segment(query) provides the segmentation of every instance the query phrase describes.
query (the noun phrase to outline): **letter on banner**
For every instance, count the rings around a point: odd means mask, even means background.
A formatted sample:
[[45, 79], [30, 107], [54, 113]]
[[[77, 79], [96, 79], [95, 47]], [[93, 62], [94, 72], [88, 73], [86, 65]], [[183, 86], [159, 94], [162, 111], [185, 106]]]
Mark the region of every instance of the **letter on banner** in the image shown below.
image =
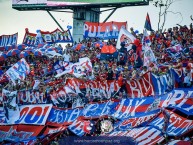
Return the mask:
[[112, 24], [114, 25], [112, 25], [113, 33], [112, 31], [112, 36], [117, 36], [118, 38], [119, 31], [117, 25]]
[[14, 122], [16, 123], [14, 124], [30, 124], [41, 125], [45, 125], [45, 123], [52, 107], [52, 104], [43, 104], [39, 105], [40, 104], [36, 105], [26, 105], [20, 106], [20, 115], [18, 120]]
[[98, 32], [96, 37], [102, 38], [103, 36], [103, 34], [101, 32], [101, 26], [98, 26]]
[[[96, 35], [96, 26], [91, 26], [90, 25], [89, 30], [88, 36], [91, 37], [95, 37]], [[92, 33], [92, 27], [94, 27], [94, 31]]]
[[111, 36], [110, 31], [110, 26], [107, 26], [105, 32], [104, 37], [108, 37]]
[[89, 31], [89, 27], [88, 24], [85, 23], [84, 26], [84, 37], [86, 34], [85, 35], [86, 31]]

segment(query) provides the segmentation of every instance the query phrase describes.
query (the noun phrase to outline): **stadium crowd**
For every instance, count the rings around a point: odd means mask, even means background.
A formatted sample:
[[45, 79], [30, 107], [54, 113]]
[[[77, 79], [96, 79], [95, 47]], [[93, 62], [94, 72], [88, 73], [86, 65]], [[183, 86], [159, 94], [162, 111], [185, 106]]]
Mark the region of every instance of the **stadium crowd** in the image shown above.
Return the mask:
[[[121, 89], [126, 91], [124, 84], [126, 80], [139, 79], [147, 72], [149, 71], [157, 75], [161, 75], [167, 73], [170, 68], [174, 68], [182, 72], [183, 76], [180, 81], [176, 82], [175, 87], [189, 88], [193, 86], [193, 27], [191, 23], [189, 27], [185, 26], [176, 26], [162, 32], [160, 31], [152, 31], [149, 37], [151, 44], [151, 48], [153, 51], [157, 61], [152, 61], [150, 65], [148, 66], [143, 65], [144, 50], [143, 47], [143, 34], [135, 33], [133, 28], [130, 29], [131, 34], [132, 34], [137, 38], [132, 45], [132, 50], [127, 51], [124, 40], [121, 44], [121, 49], [117, 50], [118, 52], [117, 57], [113, 57], [109, 58], [101, 59], [101, 48], [99, 42], [105, 45], [111, 45], [116, 49], [116, 40], [112, 39], [113, 40], [104, 41], [98, 38], [86, 39], [78, 43], [85, 46], [83, 50], [72, 47], [77, 44], [67, 44], [65, 48], [60, 45], [55, 45], [52, 47], [60, 47], [62, 50], [62, 55], [51, 58], [45, 55], [36, 56], [32, 53], [28, 56], [24, 57], [30, 66], [31, 72], [27, 76], [24, 81], [16, 81], [16, 86], [10, 81], [6, 79], [3, 81], [1, 81], [0, 88], [0, 93], [4, 87], [5, 88], [10, 91], [19, 90], [27, 90], [32, 89], [39, 90], [39, 92], [47, 94], [52, 91], [57, 89], [65, 83], [66, 78], [73, 78], [74, 76], [70, 74], [66, 74], [62, 76], [57, 78], [55, 77], [57, 73], [54, 67], [55, 62], [59, 61], [61, 63], [75, 63], [79, 61], [79, 58], [88, 57], [92, 63], [93, 71], [89, 72], [85, 75], [80, 78], [85, 81], [94, 80], [117, 80], [119, 84], [122, 88]], [[2, 78], [5, 72], [13, 65], [21, 59], [18, 55], [13, 55], [15, 56], [8, 57], [0, 62], [0, 77]], [[178, 45], [179, 43], [182, 49], [178, 52], [169, 52], [167, 48], [169, 48]], [[40, 85], [35, 88], [33, 87], [36, 80], [40, 80]], [[56, 142], [57, 138], [52, 142]]]
[[[153, 51], [157, 60], [153, 62], [148, 66], [143, 66], [143, 57], [144, 51], [142, 45], [143, 34], [135, 34], [133, 28], [130, 29], [132, 34], [137, 38], [134, 43], [131, 50], [129, 52], [125, 46], [124, 42], [121, 43], [121, 49], [117, 51], [119, 51], [118, 57], [113, 57], [106, 59], [100, 60], [101, 51], [100, 45], [95, 43], [98, 42], [103, 43], [103, 45], [112, 45], [116, 48], [116, 40], [110, 40], [107, 42], [105, 42], [96, 38], [94, 39], [84, 40], [79, 43], [87, 47], [84, 50], [72, 49], [73, 46], [69, 44], [66, 45], [66, 48], [62, 49], [62, 56], [55, 56], [54, 58], [50, 58], [46, 56], [36, 56], [32, 53], [28, 56], [25, 57], [29, 65], [30, 64], [31, 71], [30, 73], [23, 82], [18, 81], [16, 86], [12, 85], [12, 83], [7, 81], [1, 82], [1, 89], [6, 87], [12, 90], [17, 90], [33, 88], [34, 81], [38, 79], [41, 83], [39, 87], [40, 91], [44, 91], [46, 87], [55, 85], [56, 86], [61, 84], [66, 77], [75, 77], [71, 75], [65, 75], [61, 77], [57, 78], [53, 77], [57, 74], [53, 66], [56, 61], [65, 62], [71, 62], [73, 63], [78, 62], [79, 58], [86, 57], [90, 58], [94, 72], [90, 72], [86, 75], [81, 78], [85, 80], [117, 80], [122, 85], [125, 80], [138, 79], [149, 70], [157, 75], [165, 74], [169, 68], [174, 68], [179, 70], [183, 69], [183, 75], [185, 76], [180, 78], [182, 79], [176, 87], [192, 87], [193, 55], [193, 51], [191, 47], [193, 46], [193, 29], [191, 24], [189, 28], [187, 26], [183, 26], [170, 28], [166, 31], [162, 32], [158, 31], [152, 31], [149, 37], [151, 42], [151, 48]], [[14, 64], [20, 59], [17, 54], [16, 56], [8, 57], [4, 60], [0, 62], [1, 65], [0, 70], [0, 74], [1, 76]], [[167, 51], [167, 48], [177, 45], [177, 43], [181, 45], [182, 50], [174, 56], [170, 55], [171, 53]]]

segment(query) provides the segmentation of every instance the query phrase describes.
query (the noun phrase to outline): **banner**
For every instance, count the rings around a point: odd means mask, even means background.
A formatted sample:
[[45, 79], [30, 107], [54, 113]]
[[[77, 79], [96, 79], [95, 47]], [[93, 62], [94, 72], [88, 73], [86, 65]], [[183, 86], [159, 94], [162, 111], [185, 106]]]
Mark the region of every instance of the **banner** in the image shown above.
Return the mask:
[[92, 64], [89, 58], [87, 57], [83, 57], [85, 58], [81, 58], [80, 57], [79, 62], [69, 65], [68, 66], [68, 67], [64, 69], [66, 70], [62, 72], [57, 74], [55, 77], [59, 77], [63, 75], [69, 73], [67, 74], [71, 74], [78, 78], [84, 75], [86, 75], [90, 72], [92, 72]]
[[0, 141], [7, 140], [15, 142], [21, 142], [19, 141], [28, 142], [28, 140], [36, 139], [38, 135], [44, 127], [45, 126], [35, 126], [19, 125], [16, 125], [12, 126], [0, 126]]
[[128, 80], [126, 84], [127, 92], [130, 97], [135, 98], [135, 97], [140, 98], [146, 96], [153, 96], [154, 94], [153, 84], [152, 83], [151, 76], [150, 72], [147, 73], [142, 76], [144, 77], [142, 77], [138, 80], [132, 79], [134, 80]]
[[[163, 139], [163, 134], [167, 134], [170, 136], [179, 136], [189, 131], [189, 129], [193, 129], [193, 121], [187, 118], [192, 115], [193, 109], [193, 89], [175, 89], [166, 94], [157, 96], [138, 98], [131, 98], [116, 100], [110, 100], [106, 102], [98, 103], [100, 102], [91, 103], [87, 103], [84, 106], [65, 109], [63, 108], [54, 107], [50, 104], [26, 105], [11, 107], [9, 106], [14, 106], [14, 102], [11, 96], [15, 96], [16, 93], [4, 89], [3, 92], [4, 106], [0, 108], [0, 136], [4, 137], [10, 129], [10, 125], [8, 128], [4, 128], [4, 125], [19, 124], [28, 124], [28, 127], [15, 128], [16, 132], [22, 131], [27, 132], [32, 131], [30, 135], [26, 133], [26, 137], [31, 135], [30, 139], [33, 140], [34, 125], [46, 125], [44, 134], [50, 134], [59, 132], [64, 130], [67, 128], [77, 135], [82, 136], [90, 132], [96, 120], [103, 118], [110, 118], [115, 120], [113, 132], [106, 135], [109, 136], [126, 136], [134, 138], [139, 144], [145, 144], [147, 143], [154, 144], [154, 142], [161, 142]], [[81, 95], [81, 91], [86, 87], [86, 82], [82, 82], [77, 79], [69, 79], [66, 84], [70, 87], [64, 91], [67, 93], [73, 92]], [[93, 88], [98, 88], [97, 83], [93, 83]], [[185, 113], [188, 117], [183, 117]], [[20, 139], [15, 137], [16, 141]], [[183, 112], [183, 116], [179, 114]], [[13, 105], [7, 105], [8, 103]], [[25, 138], [21, 139], [25, 141]]]
[[7, 139], [8, 140], [13, 140], [13, 142], [15, 138], [12, 134], [14, 133], [14, 130], [16, 133], [17, 126], [16, 125], [14, 126], [0, 126], [0, 142]]
[[73, 104], [72, 107], [74, 108], [78, 107], [83, 106], [89, 102], [91, 102], [98, 99], [99, 100], [106, 100], [115, 97], [118, 93], [120, 88], [117, 81], [90, 81], [86, 82], [82, 80], [73, 78], [74, 79], [67, 79], [64, 87], [59, 88], [57, 89], [59, 90], [50, 92], [50, 100], [52, 101], [53, 105], [68, 108], [68, 102], [71, 102], [72, 100], [77, 104]]
[[193, 99], [192, 101], [193, 95], [193, 90], [191, 89], [176, 89], [167, 94], [160, 97], [160, 106], [162, 107], [166, 107], [173, 108], [182, 112], [183, 113], [184, 113], [189, 116], [189, 115], [193, 115]]
[[116, 130], [127, 131], [130, 129], [132, 129], [132, 128], [140, 126], [144, 126], [154, 118], [160, 113], [160, 109], [158, 109], [153, 111], [147, 112], [145, 112], [137, 116], [131, 117], [127, 119], [125, 119], [121, 121], [116, 124], [115, 125]]
[[82, 111], [82, 109], [81, 108], [71, 109], [63, 109], [55, 107], [54, 106], [51, 110], [47, 120], [47, 123], [45, 124], [55, 126], [59, 126], [63, 125], [63, 126], [72, 124], [80, 115], [81, 117]]
[[93, 99], [97, 98], [104, 100], [104, 99], [106, 100], [114, 97], [119, 94], [118, 93], [120, 89], [120, 87], [117, 81], [105, 80], [107, 81], [91, 81], [87, 82], [84, 84], [86, 89], [86, 97], [92, 99], [90, 100], [95, 100]]
[[158, 76], [152, 73], [151, 72], [151, 77], [154, 90], [154, 94], [157, 95], [163, 95], [169, 92], [170, 91], [172, 91], [174, 87], [174, 77], [171, 70], [170, 69], [167, 73], [162, 75]]
[[102, 117], [106, 115], [106, 116], [110, 116], [116, 111], [115, 108], [118, 104], [118, 102], [108, 101], [109, 102], [101, 103], [94, 103], [86, 105], [83, 110], [81, 116], [82, 114], [83, 118], [98, 118]]
[[48, 135], [56, 133], [61, 132], [67, 129], [67, 126], [62, 126], [54, 127], [46, 126], [46, 130], [44, 132], [45, 137], [47, 135]]
[[86, 127], [90, 127], [91, 122], [88, 120], [89, 121], [85, 120], [81, 119], [83, 118], [78, 118], [77, 120], [76, 118], [76, 122], [75, 120], [70, 126], [69, 124], [68, 129], [74, 133], [75, 134], [79, 136], [82, 136], [88, 132], [90, 131], [86, 129], [88, 128]]
[[44, 93], [42, 92], [41, 92], [34, 90], [25, 90], [23, 91], [19, 91], [17, 92], [17, 96], [18, 104], [22, 105], [31, 104], [41, 104], [39, 103], [43, 104], [48, 103], [47, 100], [47, 99]]
[[40, 125], [44, 125], [46, 122], [48, 116], [52, 107], [52, 105], [50, 104], [41, 104], [37, 105], [24, 105], [20, 107], [20, 115], [18, 119], [18, 120], [15, 121], [16, 124], [29, 124]]
[[147, 144], [153, 145], [157, 143], [161, 143], [164, 139], [164, 138], [161, 131], [153, 127], [149, 126], [145, 127], [139, 127], [131, 129], [129, 129], [126, 131], [114, 131], [109, 134], [108, 135], [108, 136], [117, 137], [117, 136], [120, 137], [124, 136], [129, 137], [131, 137], [135, 142], [134, 144], [142, 145]]
[[28, 64], [24, 58], [23, 58], [15, 64], [5, 72], [6, 76], [12, 81], [14, 85], [16, 85], [15, 81], [18, 79], [20, 80], [24, 80], [27, 74], [29, 74], [30, 70], [30, 68]]
[[129, 136], [127, 135], [130, 130], [129, 129], [126, 131], [119, 131], [115, 130], [112, 132], [111, 133], [102, 135], [103, 136], [113, 137], [117, 136], [121, 137], [122, 136]]
[[15, 45], [17, 45], [18, 33], [14, 33], [16, 34], [8, 35], [1, 35], [0, 38], [0, 47], [10, 46]]
[[151, 48], [152, 47], [146, 46], [144, 46], [144, 57], [143, 66], [145, 66], [149, 67], [151, 63], [155, 63], [156, 62], [156, 58]]
[[5, 120], [3, 120], [0, 124], [1, 125], [19, 124], [29, 124], [40, 125], [44, 125], [46, 122], [48, 116], [52, 107], [52, 105], [50, 104], [40, 104], [36, 105], [26, 105], [18, 106], [20, 107], [15, 109], [13, 108], [9, 108], [9, 106], [4, 107]]
[[179, 83], [183, 82], [184, 74], [183, 69], [173, 69], [175, 68], [171, 69], [172, 73], [174, 77], [174, 81], [178, 83]]
[[117, 41], [116, 48], [119, 49], [121, 48], [121, 43], [124, 43], [126, 45], [123, 47], [127, 48], [127, 52], [128, 51], [131, 49], [132, 45], [131, 43], [133, 43], [136, 38], [129, 32], [125, 29], [123, 28], [121, 28], [119, 34]]
[[[142, 114], [143, 113], [150, 111], [151, 105], [154, 103], [155, 99], [151, 97], [147, 97], [149, 98], [140, 98], [128, 99], [130, 98], [126, 99], [122, 99], [119, 103], [115, 108], [115, 110], [114, 114], [111, 115], [114, 117], [120, 119], [125, 119], [131, 117], [137, 116]], [[157, 109], [156, 107], [155, 109]]]
[[161, 114], [157, 114], [159, 115], [149, 123], [148, 126], [152, 126], [157, 128], [158, 129], [162, 131], [166, 130], [166, 128], [167, 128], [165, 124], [166, 120], [166, 119], [163, 113], [159, 113]]
[[96, 38], [109, 39], [114, 39], [112, 38], [116, 39], [118, 38], [119, 32], [122, 27], [125, 28], [127, 27], [127, 22], [116, 22], [112, 21], [110, 22], [101, 23], [85, 22], [84, 25], [84, 38], [94, 38], [98, 37]]
[[3, 104], [3, 110], [2, 114], [3, 112], [2, 117], [3, 119], [1, 121], [2, 124], [14, 124], [14, 120], [12, 120], [12, 116], [19, 116], [19, 108], [17, 102], [16, 103], [17, 97], [17, 91], [9, 91], [5, 89], [2, 90]]
[[[55, 43], [73, 43], [73, 39], [71, 35], [70, 30], [65, 31], [63, 32], [58, 29], [55, 30], [51, 32], [45, 31], [38, 31], [37, 29], [38, 34], [32, 33], [31, 34], [27, 28], [26, 27], [25, 37], [24, 35], [23, 44], [24, 44], [28, 46], [33, 46], [37, 45], [41, 43], [52, 43], [50, 44]], [[41, 42], [42, 41], [44, 42]]]
[[169, 121], [168, 123], [167, 134], [170, 136], [180, 136], [186, 132], [191, 131], [189, 130], [193, 129], [193, 120], [188, 120], [188, 119], [181, 116], [173, 112], [169, 111], [168, 111], [170, 115]]
[[161, 143], [164, 139], [163, 135], [161, 131], [153, 127], [149, 126], [145, 127], [142, 127], [138, 129], [137, 130], [133, 129], [127, 134], [134, 139], [137, 143], [139, 145], [143, 145], [147, 144], [149, 145], [153, 145], [157, 143]]

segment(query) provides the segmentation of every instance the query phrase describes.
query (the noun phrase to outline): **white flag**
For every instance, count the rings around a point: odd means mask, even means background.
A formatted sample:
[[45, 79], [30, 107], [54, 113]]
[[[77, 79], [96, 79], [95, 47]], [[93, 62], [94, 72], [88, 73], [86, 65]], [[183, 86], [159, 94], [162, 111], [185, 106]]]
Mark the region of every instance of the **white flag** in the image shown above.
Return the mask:
[[121, 48], [121, 44], [122, 42], [125, 43], [125, 48], [127, 48], [127, 51], [131, 49], [132, 45], [131, 43], [133, 43], [136, 38], [129, 32], [125, 29], [123, 28], [121, 28], [119, 34], [117, 42], [116, 48], [119, 49]]
[[57, 78], [63, 75], [69, 73], [67, 74], [71, 74], [78, 78], [82, 76], [87, 74], [88, 72], [92, 72], [92, 64], [89, 58], [85, 57], [80, 59], [79, 58], [79, 62], [72, 64], [70, 64], [68, 68], [69, 69], [65, 68], [65, 72], [64, 70], [63, 72], [56, 75], [55, 77]]
[[155, 62], [156, 60], [156, 58], [151, 48], [152, 47], [147, 46], [143, 47], [145, 48], [144, 51], [145, 49], [144, 54], [144, 61], [143, 65], [148, 67], [149, 66], [151, 62]]
[[146, 28], [143, 32], [143, 36], [142, 40], [143, 46], [143, 51], [145, 48], [145, 46], [151, 46], [151, 41], [148, 33], [147, 32]]
[[26, 75], [30, 73], [30, 68], [28, 64], [24, 58], [23, 58], [11, 67], [5, 72], [6, 76], [12, 81], [14, 85], [16, 85], [15, 80], [24, 80], [26, 76]]
[[39, 84], [40, 84], [40, 80], [35, 80], [35, 82], [33, 86], [33, 89], [37, 89]]

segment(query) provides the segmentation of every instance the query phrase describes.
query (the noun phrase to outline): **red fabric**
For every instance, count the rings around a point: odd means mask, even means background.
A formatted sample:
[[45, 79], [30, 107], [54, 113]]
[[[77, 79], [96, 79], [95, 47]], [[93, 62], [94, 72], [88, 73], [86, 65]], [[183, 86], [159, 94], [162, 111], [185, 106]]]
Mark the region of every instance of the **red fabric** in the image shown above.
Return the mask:
[[132, 54], [131, 58], [130, 59], [131, 62], [134, 62], [135, 60], [135, 56], [134, 55], [136, 54]]
[[100, 46], [100, 44], [99, 43], [95, 43], [97, 44], [94, 46], [99, 48]]
[[90, 132], [91, 131], [86, 128], [90, 126], [90, 121], [84, 121], [83, 124], [84, 124], [83, 127], [84, 132], [89, 134]]
[[118, 85], [121, 86], [123, 85], [123, 78], [121, 74], [118, 78]]
[[101, 53], [109, 53], [109, 49], [107, 45], [104, 45], [101, 50]]
[[31, 70], [30, 74], [33, 76], [34, 76], [34, 70]]
[[140, 40], [139, 39], [135, 39], [133, 43], [138, 47], [140, 44]]
[[78, 52], [81, 48], [82, 44], [78, 44], [76, 48], [77, 51], [78, 49]]
[[111, 45], [107, 46], [109, 45], [104, 45], [101, 50], [101, 53], [107, 53], [114, 54], [112, 53], [116, 52], [116, 48]]
[[112, 53], [116, 52], [116, 48], [111, 45], [109, 46], [108, 46], [110, 54], [114, 54]]

